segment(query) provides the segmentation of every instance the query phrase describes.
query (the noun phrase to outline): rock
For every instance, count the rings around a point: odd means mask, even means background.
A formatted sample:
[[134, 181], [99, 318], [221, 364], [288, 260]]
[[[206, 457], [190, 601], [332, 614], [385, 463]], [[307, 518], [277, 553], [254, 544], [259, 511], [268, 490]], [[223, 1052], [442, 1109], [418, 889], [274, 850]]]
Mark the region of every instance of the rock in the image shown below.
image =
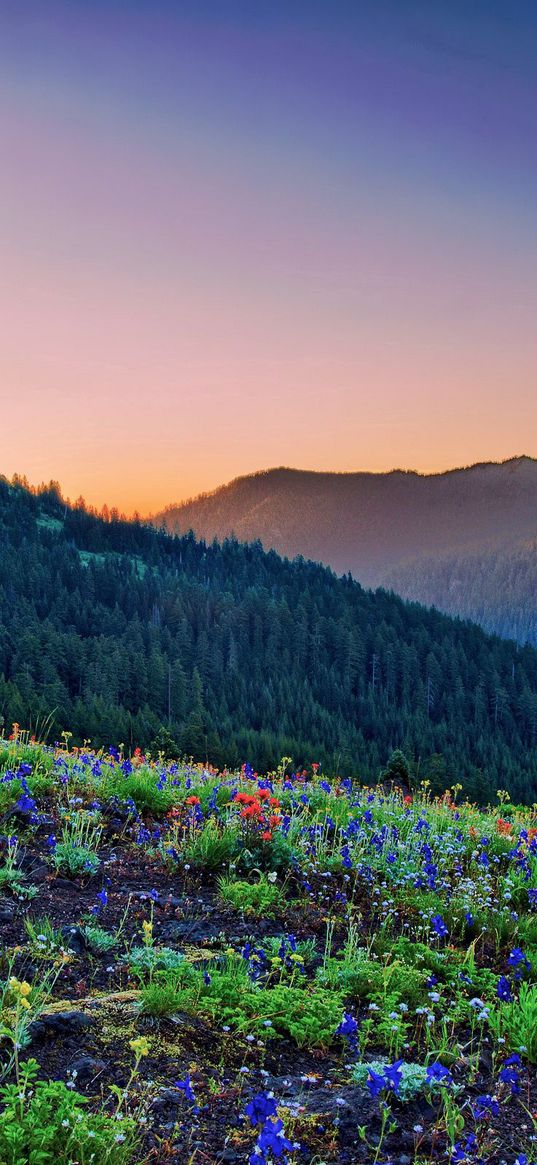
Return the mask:
[[184, 1098], [182, 1093], [177, 1089], [163, 1088], [158, 1095], [151, 1103], [151, 1110], [160, 1111], [170, 1107], [180, 1107]]
[[0, 923], [8, 923], [14, 920], [15, 914], [15, 905], [6, 900], [0, 900]]
[[35, 1042], [52, 1037], [61, 1038], [66, 1038], [90, 1027], [93, 1022], [93, 1018], [82, 1012], [74, 1010], [69, 1011], [45, 1014], [31, 1024], [29, 1028], [30, 1039]]
[[96, 1076], [106, 1068], [106, 1063], [103, 1061], [90, 1056], [84, 1056], [83, 1055], [75, 1058], [69, 1065], [69, 1073], [76, 1074], [77, 1080], [82, 1081]]
[[171, 921], [163, 925], [161, 931], [163, 939], [167, 942], [187, 941], [190, 942], [205, 942], [217, 938], [220, 932], [220, 925], [206, 920], [194, 920], [176, 921]]
[[77, 926], [65, 925], [61, 927], [61, 934], [67, 948], [76, 954], [83, 954], [86, 950], [88, 945], [86, 937], [81, 928]]

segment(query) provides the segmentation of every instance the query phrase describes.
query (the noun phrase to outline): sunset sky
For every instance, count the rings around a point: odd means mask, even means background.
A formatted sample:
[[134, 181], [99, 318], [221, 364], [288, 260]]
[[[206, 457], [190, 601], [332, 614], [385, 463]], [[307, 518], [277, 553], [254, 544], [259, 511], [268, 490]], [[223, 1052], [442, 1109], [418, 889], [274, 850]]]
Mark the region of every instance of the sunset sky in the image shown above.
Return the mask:
[[25, 473], [32, 482], [57, 478], [69, 496], [146, 512], [251, 471], [281, 464], [313, 469], [376, 470], [402, 466], [428, 471], [537, 451], [537, 7], [533, 0], [270, 0], [2, 0], [0, 11], [0, 380], [2, 451], [0, 473]]

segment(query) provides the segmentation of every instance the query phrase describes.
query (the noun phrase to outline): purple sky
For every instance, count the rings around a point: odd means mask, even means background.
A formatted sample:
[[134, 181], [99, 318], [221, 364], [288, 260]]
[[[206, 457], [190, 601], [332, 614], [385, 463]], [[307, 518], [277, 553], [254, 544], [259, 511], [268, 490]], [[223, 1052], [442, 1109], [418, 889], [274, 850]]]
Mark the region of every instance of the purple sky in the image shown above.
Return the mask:
[[537, 7], [532, 3], [428, 2], [214, 3], [5, 0], [0, 9], [0, 141], [3, 176], [0, 188], [0, 377], [4, 440], [2, 473], [23, 472], [33, 481], [58, 477], [70, 495], [146, 511], [251, 470], [282, 464], [322, 469], [382, 469], [400, 465], [428, 470], [524, 452], [537, 455]]

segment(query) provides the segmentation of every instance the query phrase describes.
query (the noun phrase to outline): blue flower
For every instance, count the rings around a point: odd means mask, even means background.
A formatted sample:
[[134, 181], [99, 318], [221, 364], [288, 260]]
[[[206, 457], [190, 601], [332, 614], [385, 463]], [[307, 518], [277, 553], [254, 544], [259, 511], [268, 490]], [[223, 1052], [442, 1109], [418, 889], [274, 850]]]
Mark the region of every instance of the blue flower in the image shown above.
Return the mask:
[[524, 967], [527, 971], [531, 971], [531, 963], [530, 961], [520, 947], [514, 947], [507, 960], [508, 966], [515, 968], [515, 978], [520, 979], [522, 974], [522, 968]]
[[281, 1157], [285, 1152], [290, 1151], [293, 1147], [292, 1143], [285, 1136], [281, 1119], [272, 1120], [267, 1119], [258, 1137], [257, 1145], [263, 1154], [271, 1153], [276, 1158]]
[[472, 1107], [472, 1109], [475, 1120], [480, 1121], [490, 1116], [497, 1116], [499, 1113], [499, 1104], [496, 1098], [487, 1093], [478, 1097]]
[[500, 976], [497, 986], [497, 995], [500, 1000], [508, 1002], [512, 999], [511, 987], [508, 979], [504, 976]]
[[261, 1093], [254, 1096], [245, 1109], [245, 1113], [249, 1118], [252, 1125], [260, 1124], [266, 1121], [268, 1117], [276, 1114], [277, 1106], [274, 1097], [265, 1093]]
[[344, 1013], [343, 1018], [337, 1029], [335, 1034], [349, 1039], [357, 1036], [356, 1035], [358, 1030], [358, 1024], [355, 1018], [349, 1013]]
[[370, 1067], [368, 1077], [366, 1081], [366, 1085], [372, 1097], [375, 1098], [383, 1091], [387, 1088], [387, 1082], [384, 1074], [380, 1074]]
[[426, 1072], [426, 1082], [431, 1085], [434, 1084], [438, 1084], [447, 1087], [451, 1086], [453, 1083], [453, 1079], [450, 1071], [439, 1062], [434, 1062], [427, 1067]]
[[191, 1083], [190, 1077], [188, 1074], [184, 1080], [176, 1081], [174, 1085], [176, 1088], [183, 1091], [187, 1100], [193, 1104], [196, 1104], [196, 1098]]
[[510, 1086], [512, 1094], [518, 1094], [520, 1091], [519, 1074], [518, 1070], [521, 1064], [521, 1057], [517, 1054], [513, 1054], [504, 1063], [499, 1073], [499, 1078], [501, 1082]]
[[401, 1082], [403, 1060], [400, 1059], [390, 1066], [384, 1068], [384, 1075], [390, 1089], [397, 1093]]
[[445, 937], [448, 933], [448, 929], [441, 915], [437, 914], [439, 915], [434, 915], [431, 919], [431, 924], [434, 930], [439, 937]]

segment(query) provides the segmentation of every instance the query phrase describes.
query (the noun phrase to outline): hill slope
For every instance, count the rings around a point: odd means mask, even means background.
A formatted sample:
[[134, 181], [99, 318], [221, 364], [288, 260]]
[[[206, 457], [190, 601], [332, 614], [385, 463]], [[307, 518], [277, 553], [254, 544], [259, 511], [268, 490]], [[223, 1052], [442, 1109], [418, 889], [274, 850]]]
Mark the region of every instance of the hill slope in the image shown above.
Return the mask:
[[7, 726], [13, 719], [27, 726], [54, 709], [53, 735], [68, 727], [78, 742], [89, 736], [95, 744], [116, 741], [146, 747], [164, 723], [186, 753], [230, 765], [247, 758], [258, 768], [272, 767], [284, 754], [298, 762], [321, 761], [325, 767], [374, 779], [392, 749], [399, 746], [420, 762], [420, 774], [439, 782], [463, 778], [474, 795], [485, 796], [497, 785], [509, 786], [516, 798], [533, 800], [537, 793], [537, 651], [485, 636], [478, 628], [404, 602], [384, 592], [366, 593], [358, 584], [312, 563], [282, 561], [275, 553], [233, 542], [207, 547], [190, 535], [178, 539], [138, 523], [101, 519], [78, 508], [69, 508], [53, 490], [38, 496], [0, 480], [0, 711]]
[[[156, 518], [172, 531], [192, 530], [203, 539], [223, 538], [233, 533], [241, 540], [256, 540], [290, 557], [300, 554], [331, 566], [338, 573], [350, 572], [366, 586], [389, 586], [418, 601], [435, 603], [440, 609], [474, 618], [488, 629], [537, 644], [537, 599], [532, 599], [527, 576], [537, 577], [537, 557], [530, 543], [537, 535], [537, 461], [523, 457], [500, 463], [489, 463], [429, 476], [400, 471], [384, 474], [323, 474], [281, 469], [241, 478], [214, 492], [168, 510]], [[505, 586], [483, 587], [483, 575], [490, 568], [477, 560], [476, 554], [489, 561], [493, 555], [495, 575], [500, 570], [501, 581], [509, 580], [508, 595]], [[513, 607], [525, 612], [523, 620], [512, 619]], [[464, 581], [462, 587], [453, 585], [453, 573]], [[524, 553], [525, 567], [518, 561]]]

